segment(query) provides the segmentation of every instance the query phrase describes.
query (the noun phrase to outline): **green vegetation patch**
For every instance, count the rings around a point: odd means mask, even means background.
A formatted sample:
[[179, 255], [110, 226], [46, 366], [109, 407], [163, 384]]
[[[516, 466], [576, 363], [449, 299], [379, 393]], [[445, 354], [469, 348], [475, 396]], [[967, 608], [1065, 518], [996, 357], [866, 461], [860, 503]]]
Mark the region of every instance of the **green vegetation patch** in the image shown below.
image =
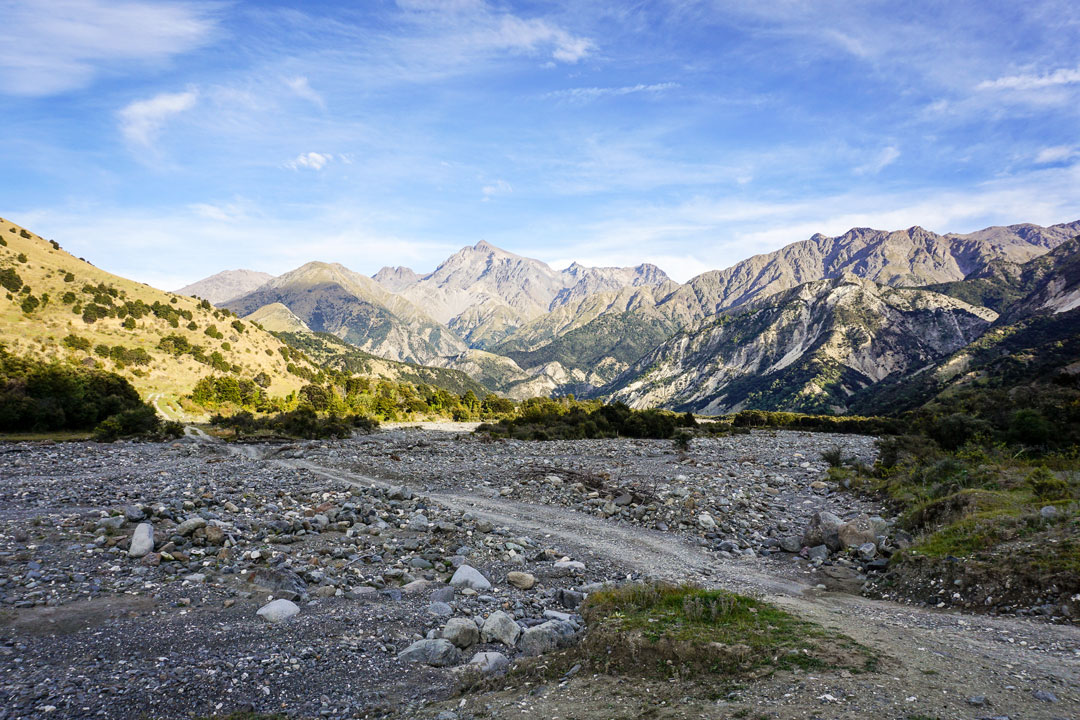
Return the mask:
[[706, 674], [762, 677], [776, 670], [840, 668], [858, 672], [872, 670], [875, 662], [870, 652], [850, 639], [803, 620], [765, 602], [723, 590], [708, 590], [689, 585], [633, 584], [598, 591], [590, 595], [581, 612], [590, 626], [582, 647], [596, 670], [629, 675], [677, 675], [682, 678]]
[[522, 402], [517, 417], [505, 418], [496, 424], [484, 424], [477, 429], [477, 433], [486, 433], [494, 437], [506, 437], [529, 440], [582, 439], [623, 437], [668, 439], [674, 437], [680, 428], [696, 427], [697, 423], [691, 414], [680, 415], [664, 410], [633, 410], [621, 403], [603, 405], [598, 402], [581, 402], [570, 397], [558, 399], [531, 398]]

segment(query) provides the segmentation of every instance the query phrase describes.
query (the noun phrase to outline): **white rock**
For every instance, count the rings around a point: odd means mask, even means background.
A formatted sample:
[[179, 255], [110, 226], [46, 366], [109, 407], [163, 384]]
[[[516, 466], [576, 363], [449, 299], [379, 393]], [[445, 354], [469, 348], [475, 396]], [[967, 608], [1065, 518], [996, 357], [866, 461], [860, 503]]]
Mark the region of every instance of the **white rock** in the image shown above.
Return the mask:
[[136, 528], [130, 541], [128, 553], [129, 557], [138, 558], [143, 557], [153, 551], [154, 547], [154, 530], [152, 524], [148, 523], [140, 523]]
[[301, 610], [296, 604], [291, 601], [283, 599], [277, 599], [265, 605], [257, 611], [257, 615], [261, 617], [268, 622], [273, 623], [281, 622], [298, 614]]
[[497, 652], [482, 652], [476, 654], [470, 662], [470, 665], [477, 665], [480, 671], [486, 674], [502, 674], [506, 672], [509, 667], [509, 659], [501, 653]]
[[455, 572], [450, 581], [450, 585], [474, 590], [480, 592], [488, 590], [492, 587], [490, 582], [476, 569], [468, 565], [461, 565]]

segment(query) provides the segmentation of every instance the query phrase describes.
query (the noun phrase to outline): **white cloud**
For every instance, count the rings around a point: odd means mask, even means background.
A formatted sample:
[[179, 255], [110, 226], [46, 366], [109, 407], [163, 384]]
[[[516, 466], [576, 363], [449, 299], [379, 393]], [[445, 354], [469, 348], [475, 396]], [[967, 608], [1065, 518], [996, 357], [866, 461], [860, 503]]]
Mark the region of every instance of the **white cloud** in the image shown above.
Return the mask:
[[458, 0], [445, 2], [428, 0], [399, 0], [397, 5], [408, 13], [407, 17], [423, 29], [426, 36], [419, 42], [409, 42], [404, 46], [410, 56], [409, 62], [420, 60], [426, 55], [443, 67], [467, 60], [477, 52], [501, 51], [545, 55], [555, 61], [570, 64], [576, 63], [591, 53], [595, 46], [591, 39], [574, 34], [557, 24], [543, 18], [524, 18], [509, 12], [497, 10], [481, 0]]
[[488, 201], [492, 196], [509, 194], [513, 192], [512, 186], [506, 181], [502, 179], [498, 179], [493, 183], [486, 185], [482, 188], [483, 200]]
[[1035, 158], [1035, 163], [1040, 164], [1049, 164], [1063, 162], [1080, 155], [1080, 150], [1074, 147], [1068, 146], [1056, 146], [1052, 147], [1048, 147], [1040, 151]]
[[866, 163], [855, 168], [854, 172], [859, 175], [873, 175], [879, 173], [886, 167], [896, 161], [900, 156], [900, 152], [895, 146], [887, 146], [880, 151], [875, 157]]
[[309, 79], [303, 76], [298, 76], [291, 78], [285, 78], [284, 82], [298, 97], [307, 100], [320, 107], [325, 109], [325, 101], [321, 94], [316, 91], [310, 86]]
[[994, 80], [981, 82], [976, 88], [980, 90], [1028, 90], [1080, 83], [1080, 67], [1070, 69], [1065, 67], [1046, 74], [1023, 74], [1001, 77]]
[[179, 2], [148, 2], [140, 0], [12, 0], [0, 3], [0, 24], [8, 41], [6, 50], [0, 56], [0, 91], [16, 95], [44, 96], [88, 86], [101, 71], [108, 69], [126, 73], [139, 63], [159, 62], [204, 45], [212, 39], [217, 28], [210, 5]]
[[326, 153], [312, 152], [308, 152], [299, 154], [293, 161], [286, 163], [286, 167], [294, 170], [309, 169], [318, 171], [323, 169], [329, 163], [334, 159], [334, 155]]
[[554, 98], [562, 98], [585, 101], [604, 97], [621, 96], [639, 93], [656, 94], [680, 87], [680, 83], [672, 82], [653, 84], [640, 84], [618, 87], [585, 87], [571, 88], [549, 92], [543, 97]]
[[586, 38], [576, 36], [542, 19], [523, 19], [513, 15], [505, 14], [498, 18], [493, 27], [484, 30], [477, 36], [481, 41], [495, 47], [523, 51], [536, 52], [540, 46], [550, 51], [552, 59], [567, 63], [576, 63], [587, 55], [593, 47], [592, 41]]
[[119, 111], [121, 130], [128, 141], [134, 144], [149, 147], [153, 144], [165, 123], [169, 118], [192, 108], [196, 104], [198, 97], [198, 90], [191, 89], [178, 93], [162, 93], [148, 99], [133, 102]]

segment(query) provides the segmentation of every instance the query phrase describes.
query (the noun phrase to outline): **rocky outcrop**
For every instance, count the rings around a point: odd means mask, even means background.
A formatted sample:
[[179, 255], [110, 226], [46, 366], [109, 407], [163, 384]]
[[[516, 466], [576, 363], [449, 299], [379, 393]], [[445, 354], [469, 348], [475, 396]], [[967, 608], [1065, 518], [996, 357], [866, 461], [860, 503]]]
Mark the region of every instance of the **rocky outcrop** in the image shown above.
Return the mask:
[[207, 300], [214, 304], [219, 305], [251, 292], [275, 277], [268, 273], [243, 269], [224, 271], [185, 286], [174, 292], [178, 294], [194, 296]]
[[893, 375], [913, 372], [935, 362], [976, 339], [997, 316], [993, 311], [969, 305], [951, 297], [916, 289], [888, 288], [849, 274], [837, 279], [812, 282], [720, 315], [695, 330], [679, 334], [650, 353], [603, 390], [635, 407], [662, 406], [712, 413], [728, 412], [748, 408], [840, 412], [855, 391]]

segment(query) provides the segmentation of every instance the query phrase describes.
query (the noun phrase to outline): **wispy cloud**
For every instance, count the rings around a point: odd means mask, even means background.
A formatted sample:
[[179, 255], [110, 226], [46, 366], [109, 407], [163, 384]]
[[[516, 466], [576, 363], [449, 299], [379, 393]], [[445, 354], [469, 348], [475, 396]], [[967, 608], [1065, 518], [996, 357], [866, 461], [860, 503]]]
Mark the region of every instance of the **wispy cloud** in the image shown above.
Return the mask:
[[403, 59], [410, 64], [434, 59], [444, 71], [450, 66], [489, 52], [507, 52], [549, 57], [552, 62], [571, 64], [577, 63], [595, 50], [595, 44], [590, 38], [573, 33], [557, 23], [543, 17], [528, 17], [495, 8], [482, 0], [455, 0], [446, 2], [426, 0], [398, 0], [398, 6], [407, 12], [406, 16], [421, 32], [420, 37], [408, 38], [402, 46], [412, 56]]
[[290, 78], [285, 78], [284, 82], [296, 96], [309, 101], [322, 108], [325, 108], [325, 101], [321, 94], [314, 90], [311, 86], [307, 77], [303, 76], [297, 76]]
[[286, 163], [286, 167], [294, 170], [307, 169], [318, 171], [321, 170], [334, 159], [334, 155], [329, 153], [307, 152], [299, 155], [293, 160]]
[[15, 95], [46, 96], [83, 87], [90, 84], [103, 70], [127, 74], [140, 63], [159, 62], [202, 46], [214, 37], [218, 24], [211, 5], [180, 2], [151, 2], [140, 0], [10, 0], [0, 3], [0, 25], [9, 41], [7, 49], [0, 56], [0, 91]]
[[491, 184], [485, 185], [482, 189], [483, 201], [489, 201], [493, 196], [511, 194], [513, 190], [512, 186], [506, 181], [502, 179], [498, 179]]
[[1022, 74], [1006, 76], [982, 82], [977, 86], [977, 90], [1031, 90], [1080, 83], [1080, 67], [1075, 68], [1062, 68], [1043, 74]]
[[1080, 149], [1070, 146], [1055, 146], [1045, 148], [1036, 155], [1035, 160], [1035, 164], [1050, 164], [1064, 162], [1080, 155]]
[[558, 99], [567, 99], [579, 101], [586, 101], [606, 97], [614, 97], [635, 94], [658, 94], [681, 87], [676, 81], [652, 84], [640, 84], [617, 87], [581, 87], [559, 90], [546, 93], [543, 97]]
[[119, 111], [119, 115], [121, 130], [126, 139], [133, 144], [144, 147], [152, 146], [167, 120], [194, 107], [198, 98], [198, 91], [193, 89], [177, 93], [162, 93], [148, 99], [133, 102]]
[[887, 146], [869, 161], [853, 169], [856, 175], [875, 175], [879, 173], [886, 167], [895, 162], [901, 155], [900, 151], [895, 146]]

